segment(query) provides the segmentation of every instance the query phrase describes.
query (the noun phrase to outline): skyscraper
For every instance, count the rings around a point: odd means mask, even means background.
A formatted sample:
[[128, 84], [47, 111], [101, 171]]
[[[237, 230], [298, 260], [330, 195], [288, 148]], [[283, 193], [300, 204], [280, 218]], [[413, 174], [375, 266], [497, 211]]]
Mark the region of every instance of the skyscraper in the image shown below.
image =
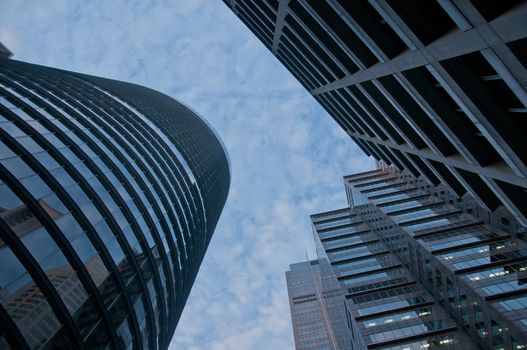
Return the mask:
[[397, 0], [223, 0], [328, 112], [366, 154], [410, 172], [416, 177], [422, 175], [435, 185], [446, 184], [459, 196], [469, 194], [492, 212], [502, 205], [527, 226], [527, 149], [524, 138], [527, 128], [527, 27], [526, 23], [527, 3], [522, 0], [500, 1], [452, 0], [408, 1]]
[[328, 316], [327, 304], [324, 299], [328, 296], [330, 291], [322, 285], [322, 272], [317, 260], [313, 260], [290, 265], [290, 270], [286, 272], [286, 278], [295, 344], [297, 350], [337, 349], [337, 342], [335, 332]]
[[0, 58], [0, 349], [74, 348], [107, 349], [167, 349], [227, 197], [230, 183], [230, 170], [226, 151], [218, 137], [206, 122], [187, 107], [163, 94], [141, 86]]
[[[508, 213], [492, 213], [469, 198], [461, 199], [445, 186], [435, 187], [423, 178], [416, 179], [409, 171], [400, 172], [394, 167], [383, 167], [377, 170], [344, 177], [349, 207], [311, 216], [320, 268], [331, 271], [321, 275], [322, 289], [333, 285], [336, 279], [340, 286], [340, 293], [333, 292], [332, 304], [337, 305], [350, 317], [339, 323], [347, 328], [347, 340], [339, 349], [527, 349], [527, 246], [524, 227], [518, 225]], [[338, 316], [328, 312], [329, 319], [338, 320]]]

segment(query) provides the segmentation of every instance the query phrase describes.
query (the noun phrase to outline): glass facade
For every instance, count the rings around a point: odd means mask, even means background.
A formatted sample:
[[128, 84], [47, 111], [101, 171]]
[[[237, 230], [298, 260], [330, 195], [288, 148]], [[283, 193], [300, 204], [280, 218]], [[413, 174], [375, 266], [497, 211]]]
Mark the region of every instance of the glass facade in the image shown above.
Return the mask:
[[[395, 167], [426, 178], [434, 185], [444, 184], [459, 196], [469, 194], [478, 201], [479, 205], [493, 211], [504, 205], [523, 226], [527, 226], [527, 154], [524, 137], [527, 126], [527, 51], [527, 33], [523, 25], [527, 10], [525, 0], [489, 1], [428, 0], [424, 1], [370, 0], [222, 0], [322, 106], [365, 154]], [[385, 183], [372, 181], [362, 188], [378, 204], [382, 204], [389, 193], [392, 200], [407, 198], [410, 192], [404, 193], [405, 183], [388, 177]]]
[[9, 60], [0, 59], [0, 263], [8, 268], [0, 269], [0, 348], [24, 349], [57, 348], [146, 349], [167, 348], [174, 331], [226, 199], [230, 181], [230, 171], [226, 151], [214, 131], [196, 114], [176, 101], [155, 91], [136, 85]]
[[286, 279], [289, 297], [289, 301], [296, 347], [297, 350], [338, 350], [335, 340], [335, 335], [327, 316], [328, 312], [327, 307], [323, 300], [329, 292], [324, 289], [322, 281], [322, 271], [318, 261], [314, 260], [290, 265], [290, 270], [286, 272]]
[[469, 198], [461, 199], [443, 186], [435, 187], [424, 178], [416, 178], [409, 172], [401, 172], [392, 166], [383, 166], [378, 170], [344, 177], [349, 204], [347, 208], [311, 216], [319, 261], [327, 261], [331, 270], [328, 274], [337, 278], [343, 302], [339, 306], [349, 318], [340, 321], [345, 327], [350, 342], [341, 349], [523, 349], [527, 348], [527, 243], [521, 230], [515, 231], [507, 214], [491, 213], [479, 207]]
[[[393, 251], [391, 246], [375, 231], [367, 218], [371, 208], [363, 211], [359, 208], [355, 207], [346, 210], [345, 217], [332, 221], [320, 219], [329, 213], [319, 214], [312, 216], [315, 238], [320, 246], [318, 258], [329, 260], [332, 270], [340, 284], [341, 291], [344, 296], [344, 304], [340, 305], [348, 312], [347, 330], [351, 341], [341, 349], [386, 348], [399, 348], [395, 344], [404, 344], [410, 339], [419, 339], [409, 345], [401, 345], [400, 349], [425, 349], [431, 346], [441, 348], [455, 348], [456, 344], [466, 343], [467, 339], [457, 328], [454, 322], [426, 289], [421, 286], [411, 272]], [[385, 179], [379, 180], [379, 174], [368, 172], [369, 180], [357, 179], [358, 187], [366, 193], [351, 193], [351, 201], [355, 203], [373, 203], [382, 192], [382, 203], [393, 197], [399, 198], [400, 187], [415, 189], [413, 185], [395, 180], [399, 178], [393, 174], [382, 174]], [[410, 204], [417, 209], [409, 214], [403, 206], [397, 207], [398, 219], [393, 223], [408, 222], [428, 218], [434, 215], [442, 215], [449, 210], [434, 203], [422, 208], [419, 201], [414, 201]], [[345, 230], [339, 226], [339, 222], [346, 222], [349, 227]], [[385, 187], [393, 184], [397, 190], [391, 191]], [[445, 340], [440, 344], [436, 339]], [[336, 225], [330, 226], [331, 221]], [[393, 208], [386, 207], [393, 212]], [[364, 204], [364, 208], [370, 207]]]

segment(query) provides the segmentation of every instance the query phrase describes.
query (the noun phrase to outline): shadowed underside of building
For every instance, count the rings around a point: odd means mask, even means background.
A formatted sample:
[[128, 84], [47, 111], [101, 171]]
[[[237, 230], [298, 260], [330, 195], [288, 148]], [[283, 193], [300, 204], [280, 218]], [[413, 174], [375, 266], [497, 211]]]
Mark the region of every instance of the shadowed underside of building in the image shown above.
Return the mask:
[[387, 0], [223, 0], [233, 11], [328, 112], [366, 154], [410, 172], [415, 176], [425, 176], [432, 184], [444, 183], [460, 196], [469, 194], [492, 212], [504, 205], [522, 224], [527, 225], [527, 150], [525, 139], [527, 124], [527, 2], [520, 0], [433, 0], [421, 1]]
[[5, 349], [167, 349], [227, 197], [230, 183], [230, 171], [227, 155], [221, 141], [208, 124], [188, 108], [165, 95], [141, 86], [9, 60], [0, 60], [0, 348]]

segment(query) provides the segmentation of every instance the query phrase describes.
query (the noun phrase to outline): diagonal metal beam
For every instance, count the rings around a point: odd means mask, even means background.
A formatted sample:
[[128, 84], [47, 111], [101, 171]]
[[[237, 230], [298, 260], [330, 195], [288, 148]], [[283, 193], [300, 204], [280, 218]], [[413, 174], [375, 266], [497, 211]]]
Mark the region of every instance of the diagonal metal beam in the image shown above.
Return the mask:
[[237, 8], [236, 7], [237, 3], [236, 0], [229, 0], [230, 7], [233, 12], [234, 14], [235, 12], [235, 15], [239, 17], [239, 12]]
[[288, 5], [290, 1], [291, 0], [280, 0], [278, 9], [276, 22], [275, 25], [275, 30], [273, 39], [272, 52], [276, 53], [282, 32], [283, 27], [285, 22], [285, 18], [287, 14]]

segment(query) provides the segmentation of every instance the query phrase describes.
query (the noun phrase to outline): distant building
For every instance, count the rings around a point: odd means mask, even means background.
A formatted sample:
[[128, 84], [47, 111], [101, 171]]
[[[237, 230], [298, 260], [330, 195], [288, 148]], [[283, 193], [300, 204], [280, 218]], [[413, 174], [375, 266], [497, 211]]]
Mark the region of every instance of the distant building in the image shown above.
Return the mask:
[[527, 2], [523, 0], [436, 0], [416, 1], [388, 0], [223, 0], [232, 10], [329, 113], [366, 154], [427, 179], [434, 185], [445, 184], [460, 197], [468, 194], [477, 199], [481, 206], [493, 211], [503, 206], [527, 227], [527, 150], [525, 138], [527, 131]]
[[5, 58], [7, 59], [12, 57], [13, 55], [13, 53], [5, 46], [0, 42], [0, 58]]
[[291, 315], [296, 348], [298, 350], [334, 349], [338, 349], [337, 342], [328, 313], [327, 306], [324, 300], [327, 293], [322, 283], [321, 270], [317, 260], [314, 260], [290, 265], [290, 271], [286, 271], [286, 277]]
[[[423, 178], [417, 179], [408, 171], [400, 172], [394, 167], [382, 167], [377, 170], [344, 177], [349, 207], [311, 216], [317, 248], [319, 270], [326, 271], [319, 277], [323, 291], [332, 284], [332, 298], [319, 298], [326, 306], [311, 310], [310, 319], [322, 318], [326, 309], [329, 321], [340, 328], [340, 346], [327, 349], [421, 349], [527, 349], [527, 255], [526, 230], [507, 213], [492, 213], [470, 198], [462, 199], [444, 186], [436, 187]], [[312, 285], [296, 283], [295, 295], [312, 294]], [[338, 280], [339, 288], [334, 287], [334, 280]], [[301, 279], [308, 280], [305, 272]], [[288, 278], [288, 289], [292, 284]], [[301, 338], [296, 331], [295, 338]]]
[[167, 349], [226, 200], [230, 184], [230, 168], [227, 153], [220, 139], [204, 120], [184, 105], [156, 91], [137, 85], [0, 58], [0, 349]]

